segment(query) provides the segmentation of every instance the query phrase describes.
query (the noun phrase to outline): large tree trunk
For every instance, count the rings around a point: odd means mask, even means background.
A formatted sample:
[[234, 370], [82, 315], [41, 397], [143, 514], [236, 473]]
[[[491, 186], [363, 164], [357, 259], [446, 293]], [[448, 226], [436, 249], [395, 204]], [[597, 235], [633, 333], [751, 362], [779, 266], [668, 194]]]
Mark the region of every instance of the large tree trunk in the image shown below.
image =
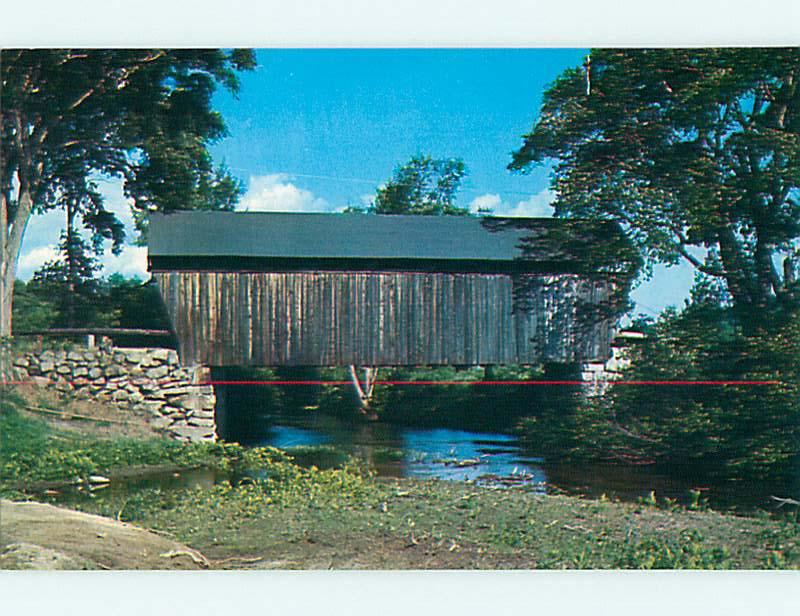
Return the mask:
[[0, 195], [0, 387], [10, 379], [10, 351], [9, 347], [11, 330], [11, 307], [13, 287], [13, 276], [10, 280], [11, 287], [9, 289], [10, 267], [10, 261], [7, 255], [8, 214], [6, 197], [4, 193]]
[[30, 192], [26, 190], [20, 190], [18, 206], [12, 221], [8, 219], [8, 205], [4, 194], [0, 199], [0, 338], [10, 337], [12, 333], [12, 312], [13, 290], [20, 250], [25, 229], [31, 214], [33, 205]]
[[758, 304], [759, 294], [758, 285], [749, 275], [740, 246], [733, 231], [729, 228], [725, 228], [720, 233], [718, 239], [720, 251], [720, 256], [725, 274], [726, 285], [733, 299], [734, 308], [745, 318], [752, 313], [754, 305]]
[[8, 263], [4, 256], [4, 261], [0, 267], [0, 338], [6, 338], [11, 336], [12, 330], [12, 312], [13, 288], [15, 273], [15, 268], [12, 263]]
[[[8, 285], [9, 274], [11, 260], [9, 259], [7, 247], [8, 239], [8, 207], [5, 192], [0, 195], [0, 340], [11, 335], [11, 309], [12, 296], [9, 292]], [[13, 278], [11, 282], [13, 292]]]

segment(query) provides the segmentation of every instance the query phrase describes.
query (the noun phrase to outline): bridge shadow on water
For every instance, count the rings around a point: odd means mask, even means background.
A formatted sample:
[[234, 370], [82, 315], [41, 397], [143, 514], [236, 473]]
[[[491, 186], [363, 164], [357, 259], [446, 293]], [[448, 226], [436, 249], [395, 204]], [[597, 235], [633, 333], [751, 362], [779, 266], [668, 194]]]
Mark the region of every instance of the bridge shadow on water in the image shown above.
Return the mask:
[[[220, 427], [220, 437], [246, 445], [269, 445], [288, 450], [301, 462], [323, 467], [339, 463], [349, 455], [369, 465], [379, 476], [432, 478], [508, 485], [524, 484], [544, 491], [546, 480], [541, 457], [524, 450], [514, 432], [518, 419], [543, 402], [542, 392], [530, 387], [477, 387], [465, 385], [425, 386], [377, 386], [373, 406], [380, 419], [371, 421], [358, 411], [358, 402], [351, 387], [314, 385], [291, 386], [223, 385], [225, 418]], [[320, 380], [320, 372], [312, 369], [281, 369], [267, 373], [274, 380], [309, 381]], [[264, 372], [225, 370], [225, 380], [252, 380], [254, 375], [264, 379]], [[464, 369], [456, 377], [470, 380], [495, 377], [491, 371]]]

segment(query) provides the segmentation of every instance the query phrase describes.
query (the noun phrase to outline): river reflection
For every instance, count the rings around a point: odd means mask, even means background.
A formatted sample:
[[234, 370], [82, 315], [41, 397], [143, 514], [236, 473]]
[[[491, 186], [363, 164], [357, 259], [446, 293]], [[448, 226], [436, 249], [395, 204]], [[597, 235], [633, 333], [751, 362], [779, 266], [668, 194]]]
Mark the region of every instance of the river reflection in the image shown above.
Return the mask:
[[[351, 430], [330, 420], [303, 427], [274, 423], [254, 445], [272, 446], [288, 450], [325, 445], [332, 445], [367, 462], [379, 476], [410, 477], [484, 483], [522, 483], [543, 489], [546, 482], [546, 474], [540, 465], [541, 459], [524, 456], [514, 436], [506, 434], [463, 431], [443, 428], [435, 429], [416, 429], [377, 424], [353, 426]], [[325, 424], [330, 430], [323, 431]]]
[[406, 426], [379, 421], [375, 422], [351, 421], [312, 411], [303, 413], [279, 413], [251, 415], [249, 427], [239, 442], [249, 446], [266, 445], [281, 448], [296, 456], [297, 462], [305, 465], [330, 466], [341, 460], [342, 452], [363, 461], [380, 477], [405, 477], [469, 482], [492, 487], [523, 486], [535, 492], [564, 493], [635, 500], [654, 492], [660, 498], [672, 498], [685, 505], [691, 501], [690, 492], [696, 490], [714, 506], [747, 510], [771, 505], [766, 487], [743, 481], [735, 484], [709, 484], [695, 473], [678, 469], [670, 475], [661, 474], [646, 466], [629, 466], [598, 463], [585, 464], [577, 463], [565, 464], [556, 459], [546, 460], [528, 455], [511, 431], [475, 431], [441, 427]]

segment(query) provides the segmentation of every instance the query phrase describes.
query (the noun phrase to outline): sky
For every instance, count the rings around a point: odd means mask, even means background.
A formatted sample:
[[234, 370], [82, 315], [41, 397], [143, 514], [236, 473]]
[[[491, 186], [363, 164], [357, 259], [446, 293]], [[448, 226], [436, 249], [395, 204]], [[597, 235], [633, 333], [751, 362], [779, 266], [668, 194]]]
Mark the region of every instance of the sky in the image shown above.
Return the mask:
[[[489, 208], [498, 216], [552, 216], [549, 169], [539, 167], [526, 174], [513, 174], [506, 169], [512, 153], [535, 122], [544, 90], [564, 69], [582, 64], [586, 49], [273, 49], [257, 51], [258, 69], [242, 75], [238, 97], [221, 90], [214, 96], [214, 107], [223, 113], [230, 135], [211, 147], [216, 162], [224, 162], [247, 186], [238, 209], [254, 211], [331, 212], [368, 203], [378, 186], [390, 178], [394, 169], [415, 154], [427, 154], [437, 158], [462, 158], [469, 170], [458, 196], [458, 204], [472, 209]], [[688, 266], [657, 267], [652, 280], [641, 283], [633, 292], [636, 311], [653, 316], [668, 305], [682, 306], [694, 274]], [[64, 220], [63, 213], [53, 212], [33, 218], [28, 227], [20, 260], [19, 275], [25, 280], [52, 255]], [[120, 256], [104, 255], [104, 274], [115, 272], [146, 278], [146, 249], [128, 244]], [[101, 184], [109, 206], [125, 223], [133, 240], [132, 220], [118, 181], [106, 180]]]

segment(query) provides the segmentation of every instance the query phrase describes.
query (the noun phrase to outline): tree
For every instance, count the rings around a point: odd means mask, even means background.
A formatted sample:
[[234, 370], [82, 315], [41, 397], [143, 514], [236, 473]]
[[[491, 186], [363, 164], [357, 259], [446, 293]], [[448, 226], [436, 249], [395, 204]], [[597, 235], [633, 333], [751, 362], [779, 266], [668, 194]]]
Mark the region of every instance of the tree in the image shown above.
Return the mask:
[[[541, 114], [508, 168], [523, 172], [536, 165], [555, 162], [553, 182], [556, 216], [614, 220], [621, 223], [650, 265], [657, 262], [673, 264], [685, 259], [706, 276], [723, 280], [741, 319], [770, 310], [787, 310], [800, 306], [800, 289], [796, 280], [800, 210], [800, 49], [725, 49], [595, 50], [582, 68], [567, 69], [545, 92]], [[782, 269], [775, 263], [784, 258]]]
[[[82, 178], [71, 186], [68, 177], [62, 177], [63, 193], [59, 202], [66, 212], [66, 226], [61, 236], [58, 258], [46, 263], [33, 276], [33, 288], [40, 287], [55, 295], [61, 316], [56, 325], [67, 327], [76, 327], [80, 324], [92, 324], [92, 320], [98, 313], [96, 303], [99, 282], [96, 277], [101, 268], [97, 257], [103, 254], [105, 240], [112, 240], [112, 252], [119, 255], [125, 236], [124, 226], [113, 213], [104, 208], [103, 200], [94, 182], [87, 182]], [[90, 232], [91, 242], [85, 240], [77, 226], [79, 215], [85, 228]]]
[[60, 327], [76, 327], [90, 325], [100, 325], [95, 318], [98, 311], [97, 295], [99, 287], [99, 281], [95, 275], [102, 267], [83, 238], [69, 225], [68, 230], [62, 233], [59, 249], [59, 257], [46, 263], [34, 273], [30, 285], [32, 289], [41, 289], [43, 293], [49, 294], [59, 312], [59, 318], [53, 325]]
[[458, 215], [465, 215], [469, 213], [468, 209], [457, 207], [455, 203], [455, 196], [466, 173], [466, 167], [461, 159], [434, 159], [426, 155], [415, 155], [405, 164], [395, 169], [392, 179], [378, 189], [373, 203], [368, 211], [380, 214]]
[[238, 183], [223, 169], [214, 169], [207, 147], [226, 133], [222, 117], [211, 108], [211, 98], [218, 84], [235, 93], [238, 88], [237, 71], [252, 69], [256, 63], [250, 50], [114, 50], [2, 50], [0, 57], [0, 245], [0, 338], [11, 334], [12, 294], [19, 252], [27, 223], [31, 215], [69, 203], [83, 212], [83, 220], [99, 230], [100, 235], [113, 236], [114, 219], [102, 206], [102, 199], [92, 185], [98, 175], [121, 177], [125, 194], [133, 200], [137, 222], [144, 229], [146, 212], [218, 207], [232, 202], [238, 193]]

